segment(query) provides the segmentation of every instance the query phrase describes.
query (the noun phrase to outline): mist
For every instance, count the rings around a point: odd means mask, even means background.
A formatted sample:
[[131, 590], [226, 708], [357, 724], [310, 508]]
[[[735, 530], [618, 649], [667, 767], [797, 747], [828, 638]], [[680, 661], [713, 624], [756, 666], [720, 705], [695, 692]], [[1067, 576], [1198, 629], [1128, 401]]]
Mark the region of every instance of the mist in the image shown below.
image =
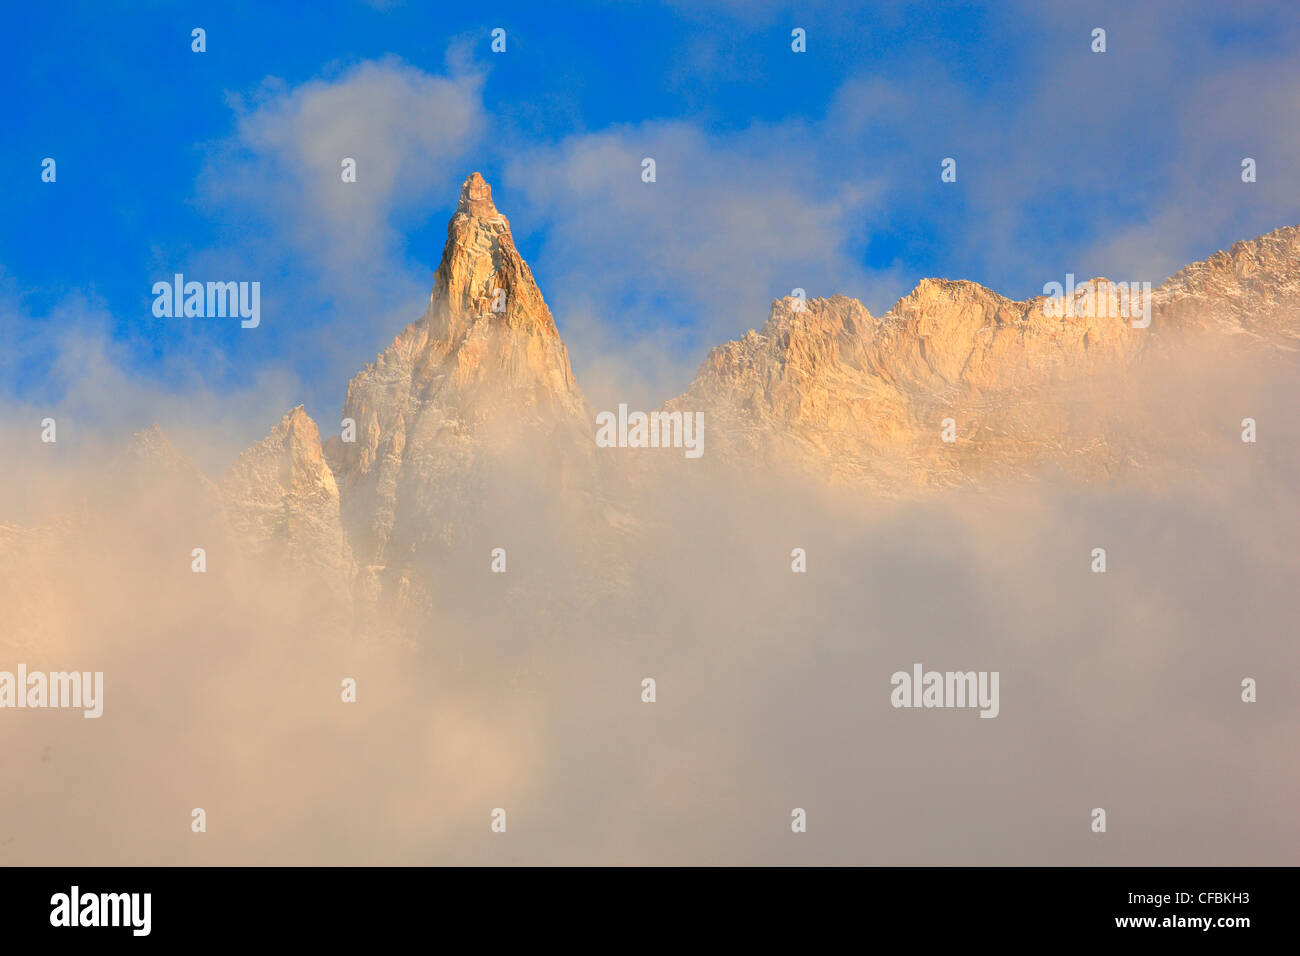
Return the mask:
[[[104, 672], [103, 716], [86, 720], [79, 709], [5, 709], [0, 722], [7, 771], [0, 785], [0, 862], [11, 864], [479, 864], [1293, 865], [1299, 861], [1296, 652], [1298, 427], [1292, 412], [1296, 366], [1288, 354], [1232, 358], [1210, 349], [1178, 352], [1131, 383], [1122, 420], [1144, 461], [1120, 480], [1090, 484], [1050, 472], [910, 494], [839, 488], [765, 467], [684, 459], [675, 449], [592, 449], [600, 479], [593, 491], [547, 480], [532, 443], [479, 469], [476, 506], [422, 572], [430, 602], [396, 609], [322, 590], [301, 568], [244, 551], [230, 533], [209, 475], [132, 456], [120, 440], [81, 438], [79, 451], [18, 438], [20, 410], [10, 409], [6, 512], [42, 515], [38, 524], [0, 526], [0, 670]], [[972, 708], [894, 708], [889, 678], [920, 663], [926, 670], [1000, 673], [999, 714], [987, 720]], [[227, 416], [211, 415], [211, 448], [229, 446]], [[191, 413], [182, 452], [204, 443], [202, 422]], [[1257, 419], [1258, 442], [1241, 442], [1239, 421]], [[1242, 701], [1243, 679], [1257, 681], [1258, 702]], [[492, 571], [492, 549], [505, 549], [506, 572]], [[206, 551], [205, 572], [192, 571], [192, 548]], [[806, 811], [807, 832], [792, 832], [794, 809]], [[1093, 809], [1106, 810], [1106, 832], [1092, 831]], [[1094, 573], [1094, 548], [1106, 549], [1106, 573]], [[506, 810], [506, 832], [491, 829], [496, 809]], [[1114, 401], [1093, 407], [1115, 425]]]

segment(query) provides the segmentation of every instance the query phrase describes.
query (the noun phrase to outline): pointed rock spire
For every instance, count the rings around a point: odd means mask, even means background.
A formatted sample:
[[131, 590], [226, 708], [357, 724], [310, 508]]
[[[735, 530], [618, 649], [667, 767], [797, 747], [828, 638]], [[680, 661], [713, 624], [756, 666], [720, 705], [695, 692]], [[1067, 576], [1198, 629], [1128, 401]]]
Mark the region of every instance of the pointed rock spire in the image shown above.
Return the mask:
[[307, 567], [320, 574], [328, 586], [342, 596], [351, 573], [351, 556], [341, 527], [338, 487], [323, 454], [318, 427], [301, 405], [286, 414], [266, 438], [244, 451], [222, 479], [221, 487], [232, 526], [246, 549], [255, 554], [268, 553], [297, 567]]
[[474, 172], [463, 182], [457, 212], [475, 218], [486, 218], [500, 215], [493, 202], [491, 188], [479, 172]]
[[344, 520], [358, 561], [359, 592], [368, 594], [381, 585], [401, 590], [408, 570], [426, 560], [455, 535], [457, 523], [470, 520], [479, 500], [470, 477], [483, 471], [485, 460], [527, 441], [541, 448], [528, 459], [553, 459], [557, 473], [573, 449], [593, 443], [589, 414], [554, 321], [529, 268], [515, 246], [508, 221], [495, 206], [490, 185], [475, 172], [465, 179], [434, 280], [428, 310], [350, 382], [343, 416], [356, 424], [356, 441], [331, 443], [330, 457], [336, 465]]
[[[514, 244], [508, 219], [496, 209], [489, 184], [476, 171], [463, 184], [456, 213], [450, 219], [442, 258], [434, 279], [427, 320], [432, 337], [451, 351], [478, 325], [507, 326], [513, 330], [558, 340], [556, 325], [529, 268]], [[562, 365], [565, 379], [571, 385], [567, 355], [554, 357]]]

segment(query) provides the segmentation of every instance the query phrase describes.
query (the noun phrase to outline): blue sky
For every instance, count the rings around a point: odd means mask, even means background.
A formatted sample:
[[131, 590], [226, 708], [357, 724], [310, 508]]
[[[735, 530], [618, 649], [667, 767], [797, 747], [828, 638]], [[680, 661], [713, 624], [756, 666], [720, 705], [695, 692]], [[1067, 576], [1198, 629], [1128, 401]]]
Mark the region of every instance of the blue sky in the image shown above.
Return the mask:
[[[1300, 11], [1292, 1], [1188, 6], [1172, 2], [879, 4], [728, 2], [449, 5], [399, 2], [323, 2], [275, 15], [262, 3], [25, 6], [7, 15], [0, 69], [7, 90], [0, 253], [0, 330], [7, 343], [0, 394], [15, 411], [58, 406], [87, 419], [138, 427], [201, 395], [257, 436], [290, 404], [304, 403], [323, 422], [337, 416], [349, 376], [422, 312], [460, 180], [477, 168], [489, 179], [567, 339], [583, 386], [658, 401], [684, 386], [709, 346], [763, 324], [770, 300], [800, 286], [810, 295], [855, 294], [877, 315], [926, 275], [972, 279], [1020, 299], [1071, 273], [1153, 281], [1234, 241], [1300, 221]], [[261, 281], [263, 325], [253, 331], [222, 319], [155, 319], [151, 285], [180, 271], [195, 279]], [[358, 159], [358, 183], [340, 184], [340, 156]], [[1239, 162], [1256, 158], [1259, 182], [1242, 184]], [[639, 181], [643, 156], [657, 159], [658, 182]], [[940, 182], [942, 158], [957, 158], [958, 182]], [[1092, 28], [1107, 29], [1107, 52], [1090, 51]], [[507, 30], [506, 53], [490, 52], [492, 28]], [[792, 28], [807, 30], [807, 53], [790, 50]], [[192, 28], [206, 29], [207, 52], [190, 51]], [[57, 182], [41, 182], [42, 158], [57, 160]]]

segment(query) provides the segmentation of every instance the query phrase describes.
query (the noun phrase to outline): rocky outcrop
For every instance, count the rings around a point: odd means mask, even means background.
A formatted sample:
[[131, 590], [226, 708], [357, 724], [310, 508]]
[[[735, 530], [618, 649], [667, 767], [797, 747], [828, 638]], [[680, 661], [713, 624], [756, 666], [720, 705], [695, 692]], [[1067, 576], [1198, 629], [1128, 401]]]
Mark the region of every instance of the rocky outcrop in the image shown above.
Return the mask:
[[1239, 241], [1203, 261], [1184, 267], [1164, 282], [1154, 293], [1155, 312], [1164, 326], [1197, 330], [1212, 330], [1236, 336], [1242, 336], [1285, 349], [1300, 348], [1300, 227], [1288, 226], [1250, 240]]
[[860, 302], [844, 297], [777, 300], [763, 329], [712, 350], [686, 394], [668, 403], [670, 409], [705, 411], [714, 448], [726, 459], [756, 458], [772, 466], [819, 474], [833, 480], [900, 490], [961, 481], [989, 470], [1022, 471], [1050, 457], [1071, 465], [1074, 449], [1090, 448], [1091, 458], [1076, 463], [1089, 473], [1115, 464], [1099, 452], [1095, 434], [1070, 435], [1070, 422], [1062, 418], [1061, 402], [1090, 391], [1096, 399], [1141, 356], [1150, 338], [1123, 316], [1050, 315], [1042, 298], [1015, 302], [971, 282], [926, 279], [882, 317], [874, 318]]
[[291, 571], [305, 571], [330, 590], [344, 597], [351, 591], [352, 556], [341, 525], [339, 494], [333, 473], [325, 459], [317, 426], [300, 405], [284, 416], [267, 437], [242, 453], [223, 477], [220, 485], [230, 523], [243, 549], [255, 555], [262, 556]]
[[[670, 410], [704, 411], [714, 454], [725, 463], [757, 462], [887, 493], [925, 486], [957, 484], [1008, 475], [1025, 476], [1048, 466], [1089, 480], [1117, 478], [1143, 465], [1145, 443], [1125, 414], [1147, 365], [1182, 348], [1220, 348], [1211, 337], [1229, 335], [1271, 348], [1294, 351], [1300, 338], [1300, 229], [1288, 226], [1187, 267], [1150, 292], [1150, 327], [1133, 327], [1144, 301], [1102, 279], [1092, 279], [1095, 299], [1091, 309], [1051, 308], [1044, 297], [1014, 302], [972, 282], [926, 279], [878, 319], [854, 299], [777, 300], [763, 329], [711, 350], [686, 393], [666, 404]], [[946, 421], [952, 441], [942, 440]]]
[[487, 520], [493, 506], [487, 490], [512, 474], [525, 489], [531, 481], [581, 489], [592, 467], [591, 417], [573, 375], [566, 350], [530, 270], [516, 249], [507, 220], [495, 207], [489, 185], [475, 172], [464, 182], [425, 314], [350, 382], [343, 417], [356, 423], [355, 443], [333, 438], [326, 446], [340, 483], [345, 524], [357, 559], [360, 591], [371, 598], [386, 590], [408, 596], [432, 575], [413, 573], [412, 568], [426, 567], [464, 538], [466, 527]]

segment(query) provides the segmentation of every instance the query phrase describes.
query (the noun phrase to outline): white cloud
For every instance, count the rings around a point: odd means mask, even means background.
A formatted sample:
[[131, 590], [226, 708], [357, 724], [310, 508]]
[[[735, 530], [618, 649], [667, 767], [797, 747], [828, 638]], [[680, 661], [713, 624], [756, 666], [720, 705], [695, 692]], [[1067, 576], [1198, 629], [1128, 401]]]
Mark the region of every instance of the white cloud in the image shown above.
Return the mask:
[[[335, 80], [313, 80], [291, 89], [269, 79], [254, 104], [232, 98], [238, 117], [235, 134], [217, 163], [206, 170], [206, 196], [214, 202], [246, 202], [280, 221], [296, 242], [328, 260], [373, 251], [388, 251], [393, 241], [392, 220], [435, 197], [439, 199], [463, 176], [464, 159], [482, 134], [485, 124], [480, 95], [481, 75], [435, 76], [391, 58], [358, 65]], [[345, 184], [340, 176], [344, 157], [357, 160], [357, 182]]]
[[[449, 48], [447, 73], [437, 76], [392, 57], [362, 63], [334, 75], [291, 86], [269, 77], [255, 94], [229, 97], [236, 119], [232, 135], [213, 146], [198, 183], [198, 201], [218, 225], [223, 244], [195, 253], [187, 262], [158, 264], [200, 274], [261, 280], [265, 336], [278, 336], [276, 343], [252, 342], [239, 360], [257, 362], [260, 348], [292, 356], [300, 372], [312, 367], [308, 403], [319, 411], [340, 405], [347, 378], [422, 312], [441, 247], [440, 238], [408, 254], [406, 235], [435, 218], [442, 221], [465, 175], [473, 168], [488, 123], [481, 99], [482, 75], [471, 70], [455, 45]], [[356, 182], [342, 181], [343, 159], [356, 160]]]
[[[507, 168], [507, 183], [525, 195], [533, 218], [546, 228], [541, 260], [550, 284], [546, 291], [562, 312], [566, 303], [598, 302], [645, 327], [671, 329], [687, 316], [709, 345], [721, 334], [735, 335], [763, 322], [771, 300], [801, 286], [810, 295], [868, 292], [873, 283], [854, 255], [874, 204], [875, 188], [867, 176], [838, 176], [816, 142], [817, 132], [797, 124], [755, 126], [739, 133], [710, 135], [691, 122], [652, 122], [571, 137], [557, 146], [519, 155]], [[642, 182], [642, 160], [655, 159], [656, 182]]]

